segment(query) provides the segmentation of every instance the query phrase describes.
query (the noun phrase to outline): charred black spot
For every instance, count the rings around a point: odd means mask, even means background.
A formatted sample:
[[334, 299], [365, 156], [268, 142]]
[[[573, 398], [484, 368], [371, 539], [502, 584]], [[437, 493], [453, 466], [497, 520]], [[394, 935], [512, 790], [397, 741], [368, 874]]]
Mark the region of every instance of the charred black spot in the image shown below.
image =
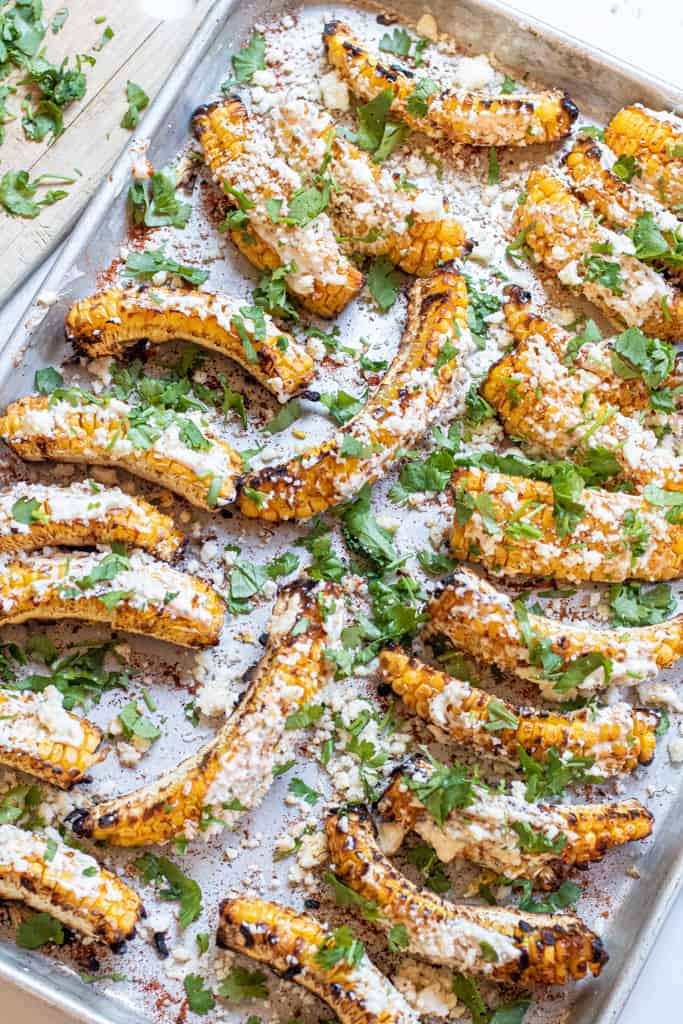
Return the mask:
[[390, 68], [383, 65], [378, 64], [375, 69], [376, 74], [390, 82], [395, 82], [398, 77], [398, 73]]
[[335, 34], [342, 23], [336, 19], [325, 23], [323, 30], [323, 37], [327, 37]]
[[504, 290], [505, 297], [510, 301], [522, 305], [528, 305], [532, 300], [531, 293], [527, 290], [516, 284], [513, 284], [506, 287]]
[[242, 922], [239, 927], [239, 931], [242, 937], [247, 948], [251, 948], [254, 946], [255, 942], [250, 929], [249, 926]]
[[518, 926], [519, 930], [526, 933], [532, 932], [535, 928], [527, 922], [523, 920], [518, 920]]
[[298, 395], [302, 399], [307, 400], [313, 402], [319, 402], [321, 397], [320, 392], [313, 390], [305, 390]]
[[361, 48], [347, 41], [343, 41], [342, 45], [345, 50], [353, 56], [362, 56], [363, 52]]
[[398, 64], [391, 64], [391, 70], [406, 77], [407, 78], [411, 79], [415, 77], [414, 73], [408, 69]]
[[285, 980], [292, 980], [298, 976], [301, 973], [303, 969], [301, 965], [296, 964], [289, 967], [279, 975]]
[[304, 905], [305, 909], [310, 910], [318, 910], [321, 905], [319, 900], [315, 898], [310, 897], [304, 900]]
[[77, 836], [89, 836], [93, 830], [88, 810], [76, 808], [65, 817], [64, 822]]
[[420, 305], [420, 312], [423, 316], [429, 308], [433, 305], [448, 298], [448, 293], [445, 289], [444, 291], [436, 292], [431, 293], [423, 298]]
[[570, 97], [566, 90], [564, 90], [561, 105], [567, 114], [571, 124], [575, 121], [579, 114], [579, 110], [577, 106]]
[[233, 100], [239, 100], [239, 96], [226, 96], [224, 101], [215, 101], [211, 103], [201, 105], [195, 109], [191, 117], [190, 125], [193, 133], [197, 140], [201, 138], [203, 129], [199, 123], [201, 119], [209, 115], [215, 110], [221, 106], [223, 102]]
[[600, 966], [604, 966], [609, 961], [609, 955], [606, 950], [601, 939], [596, 936], [593, 940], [591, 947], [591, 952], [593, 960], [597, 962]]
[[387, 683], [380, 683], [377, 687], [377, 691], [378, 695], [383, 697], [390, 696], [392, 692], [392, 687]]
[[154, 944], [160, 958], [165, 959], [169, 956], [169, 952], [166, 937], [166, 933], [162, 931], [163, 932], [155, 932], [153, 935]]
[[552, 930], [543, 928], [540, 933], [540, 940], [544, 946], [551, 947], [556, 944], [556, 935]]
[[234, 513], [229, 509], [222, 509], [220, 512], [221, 517], [224, 519], [229, 519], [233, 518]]
[[269, 632], [264, 632], [258, 636], [258, 642], [263, 646], [267, 645], [269, 638]]
[[398, 19], [394, 16], [384, 14], [379, 14], [376, 19], [377, 23], [384, 26], [390, 26], [398, 23]]
[[116, 955], [122, 954], [125, 950], [126, 944], [125, 940], [121, 940], [110, 944], [110, 948], [112, 952]]

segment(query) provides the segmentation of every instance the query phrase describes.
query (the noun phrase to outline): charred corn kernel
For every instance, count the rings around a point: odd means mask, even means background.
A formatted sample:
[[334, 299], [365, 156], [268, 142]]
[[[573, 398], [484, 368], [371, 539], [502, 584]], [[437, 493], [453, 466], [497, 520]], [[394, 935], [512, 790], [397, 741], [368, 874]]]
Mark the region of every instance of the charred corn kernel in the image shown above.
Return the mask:
[[[331, 813], [325, 822], [332, 869], [343, 882], [365, 899], [374, 901], [380, 913], [373, 922], [384, 929], [399, 925], [405, 927], [409, 944], [406, 952], [470, 975], [480, 975], [499, 982], [514, 982], [522, 985], [559, 984], [584, 977], [589, 969], [596, 976], [608, 958], [599, 938], [574, 914], [532, 914], [501, 907], [492, 908], [450, 903], [429, 891], [421, 891], [395, 868], [381, 852], [373, 823], [365, 807]], [[488, 946], [495, 952], [495, 959], [488, 951]]]
[[19, 900], [36, 910], [49, 913], [68, 927], [88, 937], [98, 939], [112, 946], [117, 946], [134, 936], [136, 923], [143, 913], [142, 902], [137, 893], [111, 873], [100, 866], [94, 858], [60, 842], [6, 824], [0, 826], [0, 899]]
[[330, 583], [316, 585], [310, 581], [296, 581], [282, 589], [273, 612], [267, 646], [261, 661], [244, 676], [249, 686], [236, 709], [217, 735], [190, 757], [152, 783], [87, 810], [76, 810], [68, 820], [76, 833], [124, 847], [166, 842], [180, 833], [195, 837], [200, 830], [206, 836], [234, 824], [240, 811], [257, 806], [270, 787], [276, 763], [287, 760], [286, 740], [296, 735], [294, 730], [284, 730], [288, 717], [313, 698], [328, 676], [325, 648], [338, 642], [341, 625], [339, 588]]
[[217, 643], [222, 626], [225, 608], [222, 598], [204, 581], [174, 569], [138, 550], [126, 555], [102, 548], [93, 553], [75, 552], [69, 554], [0, 556], [0, 625], [35, 620], [73, 618], [93, 622], [108, 622], [114, 629], [147, 635], [189, 647], [209, 646]]
[[641, 217], [646, 216], [658, 227], [672, 252], [664, 253], [657, 259], [652, 260], [653, 264], [668, 271], [674, 277], [683, 282], [683, 240], [678, 232], [680, 226], [670, 212], [663, 210], [628, 183], [603, 166], [601, 148], [588, 138], [575, 141], [573, 148], [565, 158], [566, 168], [572, 182], [572, 189], [608, 226], [621, 230], [636, 228]]
[[88, 770], [105, 756], [100, 728], [87, 720], [66, 712], [62, 706], [62, 696], [55, 687], [49, 686], [41, 693], [0, 691], [0, 763], [34, 776], [65, 790], [80, 782]]
[[[276, 156], [269, 131], [258, 116], [251, 116], [238, 98], [232, 97], [223, 102], [201, 107], [194, 114], [193, 127], [215, 181], [223, 188], [232, 204], [244, 214], [244, 224], [230, 231], [231, 238], [248, 260], [261, 269], [288, 268], [285, 277], [287, 287], [305, 307], [323, 317], [332, 317], [339, 313], [360, 290], [363, 282], [362, 275], [341, 252], [329, 217], [325, 211], [308, 221], [297, 216], [298, 224], [285, 222], [293, 197], [307, 185], [281, 157]], [[277, 213], [272, 217], [271, 202], [280, 203]]]
[[145, 549], [166, 560], [170, 560], [183, 543], [183, 536], [174, 526], [173, 520], [139, 497], [127, 494], [118, 488], [105, 488], [93, 481], [86, 481], [65, 487], [20, 483], [0, 495], [0, 553], [13, 552], [51, 546], [92, 546], [118, 542]]
[[222, 901], [216, 942], [219, 947], [242, 953], [270, 967], [279, 975], [300, 985], [326, 1002], [341, 1024], [417, 1024], [419, 1019], [400, 994], [364, 954], [357, 965], [351, 965], [343, 957], [332, 966], [324, 966], [319, 957], [323, 950], [334, 944], [333, 934], [314, 918], [278, 904], [255, 898], [239, 897]]
[[636, 709], [623, 702], [599, 709], [583, 708], [562, 713], [533, 707], [517, 706], [410, 657], [398, 650], [385, 649], [380, 654], [381, 677], [411, 710], [459, 743], [518, 766], [520, 748], [536, 761], [546, 763], [551, 749], [560, 756], [589, 757], [593, 760], [592, 773], [607, 776], [623, 775], [651, 762], [655, 752], [659, 714], [647, 709]]
[[341, 233], [340, 244], [352, 252], [375, 256], [383, 255], [407, 273], [425, 275], [470, 250], [462, 224], [450, 217], [440, 194], [426, 192], [414, 186], [408, 190], [401, 188], [390, 172], [371, 160], [369, 155], [347, 139], [336, 133], [336, 124], [323, 109], [305, 100], [293, 100], [273, 109], [273, 118], [278, 151], [304, 175], [315, 176], [326, 159], [336, 187], [331, 194], [331, 212]]
[[646, 333], [670, 341], [680, 340], [683, 336], [683, 293], [651, 267], [623, 251], [625, 243], [623, 237], [595, 222], [590, 210], [575, 197], [560, 178], [548, 166], [532, 169], [526, 182], [524, 202], [516, 208], [513, 229], [537, 261], [556, 274], [562, 283], [576, 286], [609, 318], [619, 326], [638, 326]]
[[[602, 403], [615, 406], [627, 416], [651, 410], [650, 392], [641, 376], [635, 376], [627, 379], [618, 375], [613, 369], [611, 356], [612, 348], [608, 341], [589, 342], [582, 344], [576, 354], [568, 354], [568, 348], [572, 335], [555, 323], [533, 311], [530, 293], [514, 285], [507, 288], [504, 308], [507, 324], [515, 340], [522, 344], [537, 335], [562, 363], [588, 372], [593, 376], [586, 382], [588, 390]], [[679, 355], [669, 377], [663, 382], [662, 387], [673, 392], [683, 383], [683, 361]], [[671, 397], [676, 403], [676, 395]]]
[[563, 536], [559, 530], [555, 514], [553, 490], [549, 483], [472, 469], [455, 472], [451, 481], [457, 504], [450, 540], [451, 553], [458, 559], [478, 561], [494, 573], [510, 576], [550, 577], [573, 581], [619, 582], [630, 578], [654, 581], [675, 579], [683, 575], [683, 526], [667, 522], [664, 509], [649, 504], [643, 496], [591, 488], [584, 489], [580, 499], [583, 512], [573, 532]]
[[605, 142], [619, 156], [635, 157], [633, 183], [653, 194], [670, 209], [679, 210], [683, 201], [683, 122], [673, 114], [654, 112], [639, 105], [632, 105], [621, 109], [612, 119], [605, 130]]
[[189, 341], [232, 359], [283, 402], [309, 383], [313, 375], [313, 361], [303, 347], [290, 335], [280, 330], [269, 316], [262, 314], [262, 321], [244, 300], [197, 290], [180, 291], [157, 287], [153, 291], [143, 288], [111, 289], [83, 299], [71, 306], [66, 319], [67, 339], [91, 357], [118, 356], [141, 338], [154, 345], [181, 339]]
[[[583, 867], [602, 858], [608, 850], [650, 836], [653, 824], [652, 814], [636, 800], [580, 805], [549, 805], [526, 802], [524, 783], [512, 782], [508, 793], [473, 784], [471, 804], [451, 811], [442, 823], [436, 822], [419, 798], [420, 787], [428, 784], [435, 770], [431, 762], [417, 755], [397, 770], [377, 806], [380, 819], [378, 830], [382, 849], [388, 856], [396, 851], [408, 831], [414, 831], [432, 845], [438, 857], [446, 863], [458, 857], [478, 864], [508, 878], [528, 878], [545, 888], [554, 888], [570, 868]], [[527, 827], [531, 829], [538, 842], [527, 843]]]
[[641, 487], [651, 482], [673, 490], [683, 489], [683, 464], [680, 458], [661, 446], [654, 431], [642, 425], [638, 417], [625, 415], [616, 407], [605, 403], [582, 374], [574, 371], [560, 360], [541, 334], [535, 332], [492, 367], [481, 389], [483, 395], [499, 415], [508, 434], [524, 438], [542, 452], [562, 457], [568, 456], [582, 463], [594, 448], [607, 449], [625, 477]]
[[[650, 678], [683, 656], [683, 614], [653, 626], [621, 629], [597, 629], [586, 624], [570, 623], [528, 613], [528, 624], [523, 608], [471, 571], [463, 568], [453, 575], [427, 605], [427, 635], [444, 634], [453, 645], [485, 663], [493, 663], [503, 670], [534, 681], [547, 699], [564, 700], [580, 695], [584, 696], [610, 685], [633, 684]], [[561, 659], [555, 674], [547, 678], [542, 667], [534, 663], [525, 639], [527, 633], [533, 649], [544, 641], [550, 650]], [[585, 659], [590, 654], [597, 663], [591, 672], [592, 660]]]
[[244, 515], [276, 522], [294, 518], [306, 519], [354, 495], [364, 483], [373, 481], [382, 475], [395, 458], [398, 449], [411, 446], [452, 398], [462, 381], [465, 356], [474, 348], [467, 322], [467, 292], [463, 277], [448, 267], [434, 272], [430, 277], [416, 280], [411, 289], [407, 323], [397, 354], [379, 386], [365, 407], [329, 440], [280, 466], [269, 467], [243, 477], [238, 506]]
[[[163, 418], [163, 411], [132, 406], [113, 398], [97, 403], [86, 398], [52, 399], [46, 396], [30, 395], [11, 404], [0, 419], [0, 437], [22, 458], [30, 461], [55, 460], [117, 467], [167, 488], [201, 508], [212, 510], [230, 503], [234, 499], [236, 479], [243, 465], [240, 456], [226, 443], [207, 431], [197, 413], [184, 413], [180, 424], [174, 417], [155, 419], [158, 412]], [[183, 422], [190, 421], [201, 438], [189, 443], [182, 438]], [[156, 439], [145, 448], [151, 432]], [[143, 424], [144, 434], [133, 428]]]
[[383, 91], [390, 90], [393, 98], [391, 111], [410, 127], [438, 140], [488, 146], [506, 145], [519, 146], [554, 141], [567, 135], [578, 114], [577, 108], [565, 93], [555, 90], [510, 96], [446, 90], [441, 91], [428, 79], [416, 78], [414, 73], [396, 63], [389, 65], [384, 64], [378, 54], [368, 51], [347, 24], [334, 20], [325, 26], [323, 36], [329, 60], [356, 95], [370, 101]]

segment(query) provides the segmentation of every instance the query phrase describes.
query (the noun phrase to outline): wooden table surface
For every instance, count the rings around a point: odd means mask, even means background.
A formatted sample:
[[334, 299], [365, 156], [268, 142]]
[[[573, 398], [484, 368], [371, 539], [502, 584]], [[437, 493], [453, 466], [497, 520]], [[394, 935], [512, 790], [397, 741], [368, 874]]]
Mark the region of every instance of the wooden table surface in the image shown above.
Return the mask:
[[[31, 179], [49, 173], [78, 178], [68, 189], [68, 197], [43, 209], [35, 220], [8, 215], [0, 206], [0, 236], [3, 256], [0, 260], [0, 305], [73, 223], [94, 190], [106, 176], [114, 162], [133, 134], [119, 125], [127, 106], [126, 83], [129, 79], [142, 87], [152, 102], [214, 0], [98, 0], [65, 4], [63, 0], [44, 0], [45, 16], [48, 23], [55, 11], [68, 5], [69, 13], [63, 28], [55, 35], [49, 28], [44, 41], [47, 59], [58, 65], [63, 58], [85, 53], [97, 58], [94, 66], [83, 65], [88, 84], [84, 98], [64, 108], [64, 133], [53, 143], [36, 143], [25, 139], [21, 125], [21, 106], [25, 89], [21, 86], [6, 102], [9, 111], [20, 116], [5, 125], [6, 137], [0, 148], [0, 177], [10, 170], [28, 170]], [[99, 51], [92, 52], [108, 25], [115, 34]], [[7, 83], [16, 85], [22, 74], [14, 71]]]

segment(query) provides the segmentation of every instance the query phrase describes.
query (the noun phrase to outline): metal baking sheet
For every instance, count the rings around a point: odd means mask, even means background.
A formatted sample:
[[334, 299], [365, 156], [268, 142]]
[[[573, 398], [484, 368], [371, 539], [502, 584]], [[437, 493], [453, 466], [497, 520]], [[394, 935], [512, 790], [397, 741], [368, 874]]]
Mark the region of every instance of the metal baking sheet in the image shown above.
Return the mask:
[[[579, 912], [602, 933], [612, 958], [601, 977], [544, 999], [528, 1021], [571, 1019], [574, 1024], [614, 1023], [635, 981], [683, 878], [683, 792], [677, 770], [669, 765], [662, 742], [655, 765], [627, 784], [628, 794], [640, 797], [656, 814], [655, 840], [618, 853], [591, 870]], [[658, 109], [681, 109], [683, 96], [679, 90], [519, 13], [507, 5], [480, 0], [432, 0], [430, 10], [466, 52], [489, 54], [504, 67], [568, 89], [585, 115], [602, 122], [622, 104], [639, 101]], [[86, 210], [41, 290], [58, 294], [58, 301], [47, 309], [32, 307], [0, 353], [0, 405], [29, 391], [36, 367], [61, 362], [64, 355], [63, 318], [69, 303], [96, 288], [98, 272], [108, 266], [126, 240], [128, 230], [123, 196], [129, 184], [131, 158], [125, 153]], [[179, 988], [168, 983], [172, 995], [155, 1000], [153, 983], [163, 971], [150, 946], [137, 946], [124, 960], [133, 980], [129, 985], [84, 986], [68, 959], [28, 953], [3, 938], [0, 942], [0, 976], [91, 1024], [140, 1024], [153, 1020], [162, 1023], [178, 1020]], [[172, 159], [187, 142], [189, 117], [196, 106], [215, 93], [229, 66], [229, 57], [255, 24], [267, 22], [288, 8], [277, 3], [218, 1], [144, 121], [142, 131], [152, 139], [149, 155], [156, 167]], [[241, 847], [234, 863], [222, 859], [222, 839], [183, 860], [184, 869], [202, 884], [208, 915], [202, 925], [213, 933], [218, 899], [252, 869], [270, 863], [268, 850]], [[149, 779], [197, 745], [211, 726], [187, 736], [176, 710], [185, 698], [182, 685], [168, 686], [167, 679], [152, 688], [154, 697], [175, 721], [144, 763], [144, 776]], [[291, 1019], [299, 1011], [311, 1020], [311, 1003], [292, 985], [275, 997], [266, 1015], [258, 1004], [252, 1009], [269, 1021]], [[280, 780], [268, 801], [246, 823], [254, 836], [282, 829], [284, 786]], [[239, 259], [231, 255], [213, 266], [209, 284], [240, 289], [245, 295], [253, 279]], [[357, 337], [371, 328], [388, 347], [396, 320], [387, 319], [379, 329], [362, 308], [341, 317], [342, 337]], [[132, 644], [139, 667], [161, 677], [164, 657], [168, 676], [173, 668], [168, 649]], [[395, 10], [413, 24], [425, 10], [417, 0], [408, 0]], [[298, 531], [287, 526], [274, 537], [274, 554], [290, 546]], [[303, 17], [343, 13], [344, 5], [307, 5]], [[117, 707], [107, 697], [92, 716], [104, 725]], [[241, 527], [240, 537], [252, 551], [259, 543], [258, 527]], [[248, 621], [254, 636], [268, 615], [264, 605]], [[301, 894], [288, 892], [286, 886], [272, 897], [300, 904]], [[226, 543], [233, 535], [230, 522], [218, 526], [219, 539]], [[143, 777], [129, 773], [118, 789], [132, 789]], [[224, 1005], [214, 1019], [241, 1019]], [[240, 387], [258, 404], [258, 391], [240, 380]], [[103, 972], [121, 969], [115, 959], [102, 960]], [[247, 646], [245, 666], [257, 657], [257, 645]], [[180, 675], [192, 672], [191, 658], [179, 661]], [[344, 386], [348, 368], [339, 368], [339, 386]], [[286, 879], [288, 864], [276, 865], [280, 878]], [[137, 976], [135, 958], [149, 962]], [[113, 754], [101, 771], [115, 771]], [[638, 879], [625, 874], [628, 866], [637, 868]], [[526, 150], [524, 160], [542, 160]], [[51, 471], [37, 469], [38, 479]]]

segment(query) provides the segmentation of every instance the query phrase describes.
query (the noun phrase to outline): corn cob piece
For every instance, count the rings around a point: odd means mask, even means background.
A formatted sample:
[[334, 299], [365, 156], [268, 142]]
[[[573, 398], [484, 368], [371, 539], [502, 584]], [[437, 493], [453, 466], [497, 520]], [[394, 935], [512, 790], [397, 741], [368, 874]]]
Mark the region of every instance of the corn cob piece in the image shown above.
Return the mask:
[[47, 838], [9, 824], [0, 825], [0, 899], [20, 900], [36, 910], [49, 913], [70, 928], [90, 938], [97, 939], [115, 948], [134, 936], [136, 923], [145, 912], [137, 893], [111, 873], [100, 866], [94, 858], [58, 841], [51, 840], [55, 848], [50, 858]]
[[618, 156], [631, 156], [635, 158], [637, 165], [633, 183], [654, 195], [670, 209], [679, 211], [683, 202], [683, 122], [673, 114], [654, 112], [637, 104], [622, 108], [612, 119], [605, 129], [605, 142]]
[[92, 546], [118, 542], [145, 549], [165, 560], [171, 560], [183, 542], [183, 536], [174, 526], [173, 520], [139, 497], [127, 494], [117, 487], [105, 488], [93, 481], [85, 481], [65, 487], [36, 484], [19, 483], [0, 495], [0, 553], [13, 552], [51, 546]]
[[216, 940], [216, 946], [244, 954], [270, 967], [279, 975], [300, 985], [326, 1002], [341, 1024], [418, 1024], [419, 1018], [400, 994], [364, 954], [358, 964], [351, 965], [344, 958], [329, 967], [318, 958], [334, 941], [332, 933], [314, 918], [278, 904], [255, 898], [239, 897], [223, 901], [220, 906], [220, 919]]
[[66, 316], [66, 337], [77, 348], [91, 357], [118, 356], [141, 338], [154, 345], [180, 339], [187, 340], [232, 359], [283, 402], [310, 383], [313, 375], [313, 361], [304, 348], [290, 335], [280, 330], [265, 313], [260, 328], [249, 316], [250, 309], [243, 300], [197, 290], [179, 291], [155, 286], [153, 291], [143, 288], [110, 289], [74, 303]]
[[56, 687], [49, 686], [41, 693], [15, 693], [0, 689], [0, 763], [31, 775], [66, 790], [82, 780], [87, 771], [105, 756], [101, 731], [95, 724], [64, 711], [62, 704], [62, 697]]
[[[622, 629], [598, 629], [586, 624], [569, 623], [528, 613], [528, 621], [520, 606], [515, 607], [510, 598], [467, 569], [462, 569], [453, 575], [427, 605], [427, 635], [443, 634], [457, 647], [485, 663], [494, 664], [503, 670], [533, 681], [548, 700], [563, 700], [601, 690], [610, 684], [628, 685], [648, 679], [683, 656], [683, 614], [653, 626]], [[549, 652], [558, 657], [557, 668], [547, 674], [540, 663], [538, 644], [547, 646]]]
[[[638, 415], [651, 410], [650, 393], [641, 376], [623, 378], [613, 370], [611, 357], [612, 347], [608, 340], [582, 344], [572, 361], [568, 359], [567, 352], [572, 335], [561, 327], [533, 310], [530, 293], [515, 285], [507, 287], [504, 308], [507, 324], [515, 340], [521, 344], [538, 335], [563, 364], [570, 362], [573, 367], [591, 374], [585, 386], [602, 403], [615, 406], [626, 416]], [[672, 372], [661, 385], [662, 389], [673, 391], [683, 385], [683, 357], [677, 356]]]
[[603, 403], [581, 374], [572, 371], [561, 363], [540, 334], [533, 334], [492, 367], [482, 387], [482, 394], [497, 412], [507, 432], [513, 436], [523, 437], [538, 450], [557, 456], [578, 456], [581, 461], [594, 446], [607, 449], [622, 469], [624, 477], [641, 486], [654, 482], [673, 490], [683, 489], [683, 465], [680, 459], [660, 445], [654, 431], [642, 425], [637, 418], [626, 416], [615, 407]]
[[[374, 901], [379, 911], [374, 923], [383, 929], [402, 924], [408, 935], [408, 953], [471, 975], [481, 975], [498, 982], [514, 982], [523, 985], [562, 984], [583, 978], [587, 972], [598, 975], [608, 958], [600, 939], [574, 914], [532, 914], [501, 907], [492, 908], [450, 903], [428, 891], [421, 891], [395, 868], [382, 853], [371, 817], [365, 808], [358, 807], [331, 813], [325, 821], [332, 868], [342, 881], [365, 899]], [[495, 958], [489, 954], [487, 946], [495, 951]]]
[[651, 261], [660, 269], [668, 270], [672, 276], [683, 282], [683, 239], [678, 232], [682, 225], [671, 212], [664, 210], [629, 184], [603, 166], [601, 148], [590, 139], [578, 139], [565, 159], [565, 164], [572, 183], [572, 191], [611, 227], [622, 231], [638, 227], [639, 218], [644, 216], [658, 227], [670, 250]]
[[303, 175], [314, 176], [326, 158], [336, 186], [331, 195], [331, 207], [335, 220], [343, 231], [342, 246], [365, 255], [384, 255], [406, 272], [423, 276], [470, 250], [462, 225], [450, 217], [440, 196], [417, 189], [400, 191], [391, 173], [372, 161], [369, 155], [347, 139], [335, 133], [335, 123], [323, 109], [305, 100], [291, 100], [272, 111], [278, 149]]
[[545, 709], [515, 705], [425, 664], [399, 650], [385, 649], [380, 654], [381, 677], [412, 711], [459, 743], [518, 767], [520, 749], [540, 763], [547, 762], [550, 751], [563, 757], [590, 757], [593, 761], [590, 772], [608, 777], [628, 774], [638, 766], [651, 764], [655, 752], [659, 714], [649, 709], [633, 707], [625, 701], [598, 709], [582, 708], [562, 713]]
[[548, 166], [532, 169], [526, 183], [524, 202], [515, 209], [514, 230], [521, 235], [537, 261], [555, 274], [563, 284], [576, 286], [611, 320], [619, 326], [637, 326], [647, 334], [671, 341], [683, 339], [683, 293], [651, 267], [623, 251], [623, 237], [595, 222], [589, 209], [574, 196], [560, 178]]
[[567, 135], [579, 111], [566, 93], [554, 90], [511, 96], [444, 90], [425, 95], [413, 72], [398, 64], [384, 65], [378, 54], [367, 50], [348, 25], [338, 21], [332, 21], [325, 26], [323, 36], [329, 60], [356, 95], [370, 101], [385, 90], [390, 90], [393, 97], [392, 111], [414, 130], [418, 130], [435, 139], [481, 146], [511, 145], [518, 146], [555, 141]]
[[[32, 394], [11, 404], [0, 419], [0, 437], [21, 457], [30, 461], [55, 460], [111, 466], [121, 468], [183, 496], [193, 505], [208, 510], [224, 506], [234, 500], [235, 482], [242, 465], [239, 455], [225, 442], [211, 434], [196, 412], [187, 412], [177, 418], [153, 407], [132, 406], [114, 398], [97, 403], [86, 398], [55, 399]], [[184, 421], [189, 421], [202, 438], [189, 443], [181, 437]]]
[[[307, 309], [323, 317], [332, 317], [339, 313], [360, 290], [363, 282], [362, 275], [341, 252], [329, 217], [325, 211], [303, 224], [287, 224], [278, 219], [286, 217], [293, 197], [305, 184], [283, 159], [276, 156], [268, 131], [259, 119], [249, 115], [238, 97], [230, 97], [224, 102], [200, 107], [193, 116], [193, 130], [200, 143], [214, 179], [245, 215], [244, 226], [229, 231], [231, 238], [246, 258], [260, 269], [289, 268], [285, 276], [286, 286]], [[281, 201], [275, 222], [266, 209], [267, 200]]]
[[285, 726], [289, 716], [311, 699], [327, 679], [326, 647], [337, 642], [341, 625], [340, 590], [333, 584], [316, 584], [302, 579], [282, 588], [273, 613], [266, 650], [259, 663], [244, 676], [247, 687], [236, 710], [215, 737], [187, 759], [149, 785], [84, 810], [76, 810], [68, 819], [75, 833], [123, 847], [165, 842], [182, 832], [193, 838], [200, 830], [206, 837], [237, 821], [235, 805], [244, 810], [257, 806], [271, 785], [275, 764], [287, 759], [286, 741], [296, 734]]
[[457, 559], [478, 561], [493, 573], [509, 576], [553, 577], [571, 581], [620, 582], [630, 578], [649, 581], [674, 579], [683, 575], [683, 527], [668, 522], [662, 509], [649, 504], [642, 496], [591, 488], [584, 489], [580, 501], [584, 511], [572, 533], [562, 536], [558, 530], [554, 509], [553, 488], [545, 482], [471, 469], [454, 472], [451, 482], [458, 506], [450, 538], [451, 551]]
[[[425, 758], [417, 755], [398, 769], [378, 803], [380, 841], [384, 854], [396, 853], [407, 831], [414, 831], [432, 845], [439, 859], [448, 862], [458, 857], [483, 866], [510, 879], [524, 877], [547, 889], [554, 888], [571, 867], [583, 868], [602, 859], [608, 850], [648, 837], [652, 833], [653, 819], [649, 811], [636, 800], [580, 805], [545, 805], [526, 802], [524, 783], [513, 782], [507, 794], [474, 784], [471, 803], [450, 812], [441, 824], [429, 814], [420, 798], [421, 787], [428, 787], [436, 768]], [[528, 843], [528, 829], [532, 831], [539, 841]]]
[[[407, 324], [396, 356], [378, 388], [364, 408], [329, 440], [281, 466], [269, 467], [244, 477], [239, 496], [239, 506], [244, 515], [276, 522], [294, 518], [306, 519], [352, 496], [367, 482], [377, 480], [394, 460], [398, 449], [411, 446], [427, 428], [432, 420], [455, 399], [462, 381], [464, 356], [474, 348], [467, 322], [467, 292], [463, 277], [450, 268], [443, 268], [427, 278], [415, 280], [411, 290]], [[439, 366], [439, 355], [449, 350], [453, 353]]]
[[38, 555], [0, 556], [0, 625], [37, 620], [74, 618], [91, 622], [108, 622], [114, 629], [147, 635], [189, 647], [209, 646], [217, 643], [222, 626], [225, 609], [223, 599], [204, 580], [176, 570], [140, 551], [134, 551], [128, 555], [102, 548], [92, 553], [75, 552], [68, 555]]

